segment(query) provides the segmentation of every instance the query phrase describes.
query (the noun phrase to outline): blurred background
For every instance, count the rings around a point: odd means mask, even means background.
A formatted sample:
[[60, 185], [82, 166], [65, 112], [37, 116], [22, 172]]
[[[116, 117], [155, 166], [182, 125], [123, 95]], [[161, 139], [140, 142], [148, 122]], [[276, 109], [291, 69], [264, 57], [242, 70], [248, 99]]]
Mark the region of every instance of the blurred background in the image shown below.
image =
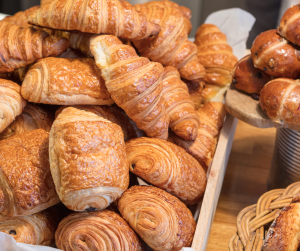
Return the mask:
[[[250, 48], [255, 37], [262, 32], [269, 29], [273, 29], [277, 27], [278, 21], [286, 9], [291, 6], [300, 2], [300, 0], [172, 0], [193, 10], [192, 11], [192, 19], [193, 29], [190, 36], [193, 37], [197, 29], [204, 21], [209, 14], [216, 11], [224, 9], [238, 7], [251, 13], [257, 20], [251, 32], [247, 43], [247, 47]], [[13, 14], [21, 10], [23, 10], [39, 4], [40, 0], [0, 0], [0, 13]], [[127, 0], [132, 4], [148, 2], [148, 0]]]

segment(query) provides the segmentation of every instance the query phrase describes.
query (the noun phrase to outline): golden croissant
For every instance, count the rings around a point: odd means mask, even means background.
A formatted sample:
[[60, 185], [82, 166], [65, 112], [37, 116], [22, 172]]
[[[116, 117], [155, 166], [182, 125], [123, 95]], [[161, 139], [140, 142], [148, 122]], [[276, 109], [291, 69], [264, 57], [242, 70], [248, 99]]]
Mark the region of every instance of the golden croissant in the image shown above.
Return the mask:
[[177, 135], [187, 140], [194, 140], [197, 136], [198, 127], [199, 123], [199, 118], [196, 112], [194, 104], [192, 100], [189, 95], [188, 87], [185, 83], [181, 81], [179, 73], [174, 67], [169, 66], [164, 68], [163, 83], [163, 90], [162, 95], [165, 100], [166, 106], [166, 111], [169, 116], [170, 122], [169, 128]]
[[10, 125], [18, 115], [20, 115], [24, 109], [27, 103], [21, 96], [21, 87], [17, 84], [13, 82], [8, 80], [0, 79], [0, 95], [1, 93], [0, 102], [1, 113], [0, 128], [0, 133], [4, 131], [6, 127]]
[[203, 90], [205, 87], [205, 82], [203, 81], [197, 82], [185, 80], [183, 78], [183, 82], [187, 85], [189, 92], [190, 97], [194, 103], [195, 109], [199, 109], [201, 107], [202, 103], [203, 96], [202, 95]]
[[141, 137], [143, 138], [133, 139], [126, 143], [126, 153], [129, 161], [130, 171], [150, 183], [174, 195], [186, 204], [191, 205], [199, 202], [204, 193], [206, 185], [206, 176], [205, 172], [196, 159], [195, 159], [183, 149], [172, 143], [163, 140]]
[[140, 129], [144, 130], [149, 137], [154, 137], [163, 139], [167, 139], [168, 133], [169, 118], [165, 110], [165, 101], [161, 96], [163, 88], [162, 78], [164, 70], [162, 65], [155, 62], [150, 62], [149, 58], [138, 57], [134, 48], [128, 45], [124, 45], [117, 37], [109, 35], [96, 36], [91, 39], [91, 51], [95, 58], [97, 66], [100, 68], [108, 90], [116, 104], [122, 108], [126, 113], [137, 125]]
[[86, 250], [109, 251], [114, 251], [118, 250], [123, 251], [144, 251], [145, 249], [142, 242], [124, 219], [118, 214], [112, 211], [107, 210], [103, 210], [98, 212], [89, 212], [73, 213], [69, 215], [61, 221], [55, 234], [56, 244], [59, 249], [66, 250]]
[[27, 21], [32, 24], [55, 29], [68, 30], [76, 30], [89, 33], [98, 34], [110, 34], [127, 39], [137, 40], [158, 34], [160, 30], [159, 25], [152, 23], [147, 20], [146, 16], [141, 13], [136, 11], [132, 5], [126, 1], [112, 0], [109, 1], [105, 0], [54, 0], [50, 3], [43, 4], [40, 8], [35, 11], [30, 12]]
[[27, 22], [27, 17], [30, 11], [31, 11], [35, 10], [39, 8], [39, 6], [33, 6], [35, 7], [31, 7], [31, 8], [24, 11], [20, 11], [16, 13], [12, 16], [8, 16], [3, 19], [3, 20], [22, 27], [25, 28], [32, 26]]
[[62, 38], [55, 36], [50, 36], [45, 32], [41, 30], [37, 30], [31, 27], [25, 28], [15, 25], [5, 21], [0, 21], [0, 56], [0, 72], [10, 72], [14, 70], [19, 68], [24, 67], [38, 60], [38, 59], [50, 56], [56, 56], [60, 54], [66, 50], [69, 46], [69, 41], [64, 38]]
[[172, 195], [158, 188], [150, 186], [134, 186], [124, 192], [118, 203], [118, 208], [122, 216], [142, 239], [155, 251], [167, 251], [180, 250], [184, 247], [190, 247], [192, 242], [196, 225], [191, 212], [181, 201]]
[[26, 216], [12, 217], [0, 215], [0, 231], [10, 235], [18, 242], [23, 243], [34, 245], [40, 245], [47, 246], [55, 244], [55, 232], [59, 223], [60, 219], [60, 213], [57, 207], [51, 207], [41, 212]]
[[205, 76], [205, 69], [199, 62], [197, 58], [197, 46], [188, 40], [188, 33], [190, 28], [186, 24], [185, 18], [186, 19], [179, 9], [173, 6], [172, 2], [168, 1], [153, 1], [140, 5], [135, 5], [135, 9], [145, 14], [149, 20], [160, 25], [162, 30], [157, 36], [138, 41], [134, 41], [134, 44], [143, 57], [147, 57], [154, 61], [159, 62], [165, 66], [172, 66], [178, 69], [182, 78], [199, 82]]
[[197, 137], [195, 141], [186, 141], [179, 137], [174, 134], [170, 134], [169, 141], [183, 148], [195, 158], [205, 170], [207, 170], [213, 158], [217, 143], [217, 139], [220, 131], [223, 125], [224, 119], [226, 114], [225, 105], [219, 102], [209, 102], [205, 104], [197, 111], [200, 119], [200, 122]]
[[92, 113], [68, 107], [61, 112], [53, 123], [50, 133], [49, 147], [50, 163], [52, 175], [58, 195], [65, 206], [74, 211], [95, 210], [103, 210], [120, 197], [123, 192], [128, 188], [129, 182], [129, 168], [127, 159], [123, 132], [119, 126], [107, 120]]
[[23, 112], [18, 116], [16, 118], [1, 134], [0, 132], [0, 140], [8, 138], [18, 134], [20, 134], [31, 131], [37, 129], [43, 129], [48, 132], [50, 132], [51, 127], [54, 120], [54, 117], [52, 113], [36, 105], [29, 103], [28, 103], [25, 108]]
[[206, 74], [203, 80], [207, 83], [217, 85], [223, 86], [232, 82], [231, 72], [237, 62], [237, 58], [233, 55], [231, 46], [228, 45], [226, 35], [221, 32], [218, 27], [212, 24], [202, 24], [198, 29], [195, 36], [195, 43], [198, 47], [198, 58], [201, 64], [203, 64], [206, 70]]
[[49, 57], [40, 60], [29, 69], [23, 82], [21, 92], [23, 97], [30, 102], [49, 104], [66, 105], [84, 104], [89, 105], [97, 104], [102, 105], [109, 105], [113, 103], [109, 93], [106, 88], [103, 78], [101, 76], [101, 72], [94, 60], [90, 58], [70, 59]]

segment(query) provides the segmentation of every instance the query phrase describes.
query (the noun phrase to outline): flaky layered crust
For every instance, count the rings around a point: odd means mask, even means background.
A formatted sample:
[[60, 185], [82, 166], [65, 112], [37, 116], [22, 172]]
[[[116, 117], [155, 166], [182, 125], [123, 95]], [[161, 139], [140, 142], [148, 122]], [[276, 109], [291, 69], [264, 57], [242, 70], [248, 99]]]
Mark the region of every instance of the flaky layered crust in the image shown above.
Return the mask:
[[144, 186], [134, 186], [127, 190], [122, 196], [118, 202], [118, 208], [122, 216], [147, 244], [155, 251], [171, 251], [180, 250], [184, 247], [188, 247], [191, 245], [196, 225], [192, 215], [188, 208], [179, 200], [170, 194], [156, 187]]
[[69, 107], [61, 112], [54, 122], [50, 132], [49, 148], [51, 171], [57, 192], [62, 202], [70, 209], [75, 211], [94, 210], [100, 210], [105, 208], [120, 197], [122, 193], [126, 190], [129, 184], [129, 168], [126, 156], [125, 146], [123, 132], [119, 126], [111, 122], [92, 113]]
[[127, 39], [142, 39], [153, 35], [157, 35], [160, 30], [159, 26], [148, 21], [146, 17], [141, 13], [136, 11], [132, 5], [126, 1], [110, 0], [111, 1], [101, 0], [56, 0], [41, 5], [41, 8], [35, 11], [31, 12], [27, 20], [29, 23], [49, 28], [65, 30], [78, 30], [84, 32], [96, 34], [110, 34]]
[[162, 78], [164, 69], [162, 65], [155, 62], [150, 62], [149, 58], [138, 57], [134, 48], [124, 44], [115, 36], [104, 35], [102, 36], [96, 36], [91, 39], [91, 51], [95, 58], [97, 66], [100, 68], [108, 90], [116, 104], [122, 108], [126, 113], [137, 125], [141, 129], [150, 137], [167, 139], [168, 135], [169, 118], [165, 110], [165, 101], [161, 96], [163, 87]]
[[0, 213], [9, 216], [21, 216], [28, 215], [39, 212], [58, 203], [59, 199], [55, 191], [53, 180], [51, 176], [49, 162], [49, 134], [41, 128], [40, 129], [14, 136], [10, 138], [0, 141]]
[[56, 244], [59, 249], [66, 250], [86, 250], [109, 251], [121, 250], [132, 251], [141, 251], [145, 250], [141, 242], [136, 234], [129, 226], [125, 220], [120, 217], [117, 213], [108, 210], [104, 210], [99, 212], [92, 212], [72, 213], [61, 221], [55, 235], [56, 237]]
[[93, 59], [87, 58], [76, 59], [56, 58], [50, 57], [48, 58], [42, 59], [30, 68], [23, 82], [21, 92], [23, 97], [27, 100], [31, 102], [49, 104], [68, 105], [85, 104], [94, 105], [92, 104], [105, 105], [109, 105], [113, 103], [109, 93], [106, 88], [103, 78], [101, 76], [101, 72]]

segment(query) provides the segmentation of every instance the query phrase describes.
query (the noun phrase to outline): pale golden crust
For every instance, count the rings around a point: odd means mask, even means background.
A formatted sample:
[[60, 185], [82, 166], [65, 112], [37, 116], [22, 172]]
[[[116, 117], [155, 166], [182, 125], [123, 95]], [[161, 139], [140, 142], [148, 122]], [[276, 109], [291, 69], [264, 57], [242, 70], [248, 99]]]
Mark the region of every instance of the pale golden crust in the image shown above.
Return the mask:
[[126, 153], [129, 161], [130, 171], [139, 176], [148, 182], [176, 196], [186, 204], [192, 205], [199, 202], [204, 193], [206, 185], [206, 175], [203, 169], [197, 161], [183, 149], [169, 142], [163, 140], [146, 138], [140, 138], [131, 140], [126, 143]]
[[49, 134], [45, 131], [41, 129], [40, 129], [14, 136], [8, 139], [0, 141], [0, 166], [1, 170], [0, 179], [0, 190], [2, 190], [2, 196], [0, 208], [2, 214], [10, 216], [16, 216], [27, 215], [39, 212], [59, 202], [59, 199], [55, 191], [53, 180], [51, 176], [49, 162], [49, 155], [48, 151], [49, 147]]
[[109, 105], [113, 103], [109, 93], [106, 88], [104, 80], [101, 76], [101, 72], [93, 59], [87, 58], [76, 59], [58, 58], [49, 57], [39, 60], [27, 73], [22, 85], [22, 96], [30, 102], [50, 104], [68, 105], [79, 104], [90, 104]]
[[218, 94], [222, 89], [222, 87], [217, 85], [211, 84], [209, 84], [205, 83], [205, 85], [201, 94], [202, 98], [202, 103], [204, 103], [211, 102]]
[[158, 138], [167, 139], [168, 131], [169, 119], [165, 109], [165, 102], [161, 95], [163, 87], [162, 81], [162, 77], [164, 69], [161, 64], [154, 62], [150, 62], [148, 58], [138, 57], [133, 47], [124, 44], [115, 36], [104, 35], [102, 36], [96, 36], [91, 39], [91, 51], [95, 57], [96, 63], [101, 70], [107, 88], [116, 104], [122, 108], [126, 113], [137, 125], [141, 129], [150, 137], [154, 137]]
[[50, 132], [50, 156], [51, 172], [53, 177], [57, 192], [62, 202], [70, 209], [76, 211], [82, 211], [91, 208], [98, 209], [104, 209], [121, 196], [122, 193], [127, 189], [129, 182], [129, 168], [126, 156], [125, 146], [123, 132], [119, 126], [92, 113], [69, 107], [61, 112], [55, 120]]
[[72, 213], [61, 221], [56, 232], [56, 244], [59, 249], [66, 250], [86, 250], [109, 251], [121, 250], [132, 251], [141, 251], [146, 250], [136, 234], [129, 226], [125, 220], [120, 217], [117, 213], [108, 210], [104, 210], [99, 212], [79, 213]]
[[68, 30], [78, 30], [84, 32], [96, 34], [111, 34], [122, 38], [131, 39], [141, 39], [146, 38], [152, 35], [157, 35], [160, 30], [159, 26], [148, 21], [146, 17], [142, 13], [135, 11], [134, 7], [126, 1], [110, 0], [111, 1], [101, 0], [55, 0], [50, 3], [43, 4], [40, 9], [30, 13], [27, 21], [32, 24], [55, 29]]
[[196, 225], [192, 215], [188, 208], [179, 200], [170, 194], [158, 188], [147, 186], [134, 186], [127, 190], [122, 196], [118, 202], [118, 208], [122, 216], [147, 244], [155, 251], [170, 251], [181, 250], [182, 247], [189, 247], [192, 242]]

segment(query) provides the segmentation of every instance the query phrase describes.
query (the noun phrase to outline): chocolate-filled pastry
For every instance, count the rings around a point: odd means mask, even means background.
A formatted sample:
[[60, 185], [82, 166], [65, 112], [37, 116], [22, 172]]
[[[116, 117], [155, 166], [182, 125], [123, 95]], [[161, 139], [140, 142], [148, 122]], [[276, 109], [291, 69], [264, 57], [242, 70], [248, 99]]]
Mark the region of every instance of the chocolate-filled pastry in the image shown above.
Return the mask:
[[253, 43], [251, 50], [251, 54], [255, 68], [262, 70], [267, 74], [274, 77], [299, 78], [300, 76], [300, 47], [294, 45], [290, 43], [284, 38], [277, 34], [275, 29], [271, 29], [273, 30], [266, 31], [257, 36]]
[[56, 193], [54, 184], [51, 175], [49, 161], [49, 135], [44, 129], [38, 129], [33, 131], [13, 136], [13, 137], [0, 141], [0, 213], [9, 216], [24, 216], [39, 212], [58, 203], [59, 199]]
[[145, 251], [145, 246], [128, 224], [119, 214], [109, 210], [105, 210], [97, 212], [90, 212], [72, 213], [61, 221], [55, 234], [56, 244], [59, 249], [73, 251], [86, 250], [109, 251], [114, 251], [118, 250], [123, 251]]
[[0, 133], [4, 131], [6, 127], [10, 125], [18, 115], [20, 115], [24, 109], [27, 103], [21, 96], [21, 87], [17, 84], [13, 82], [8, 80], [0, 79], [0, 95], [1, 93], [0, 102], [0, 118], [1, 116], [0, 123]]
[[265, 85], [261, 91], [259, 100], [262, 109], [269, 117], [274, 122], [290, 124], [296, 125], [300, 125], [300, 107], [299, 103], [300, 97], [300, 80], [295, 80], [284, 78], [278, 78], [273, 80], [272, 80]]
[[43, 129], [48, 132], [50, 132], [51, 127], [54, 120], [54, 115], [53, 113], [46, 110], [39, 106], [29, 103], [28, 103], [25, 108], [23, 112], [18, 116], [16, 118], [1, 134], [0, 132], [0, 140], [8, 138], [18, 134], [20, 134], [31, 131], [37, 129]]
[[0, 215], [0, 231], [10, 235], [18, 242], [23, 243], [34, 245], [53, 246], [55, 243], [55, 232], [58, 226], [60, 219], [60, 211], [55, 207], [51, 207], [41, 212], [26, 216], [12, 217]]
[[204, 193], [206, 185], [206, 173], [196, 159], [195, 159], [182, 148], [172, 143], [162, 140], [142, 137], [140, 138], [131, 140], [126, 143], [126, 153], [129, 161], [130, 171], [152, 184], [174, 195], [183, 201], [185, 204], [192, 205], [199, 202]]
[[253, 61], [251, 55], [248, 55], [243, 58], [236, 64], [234, 69], [232, 73], [233, 77], [233, 78], [232, 82], [237, 89], [243, 91], [247, 93], [252, 94], [254, 93], [259, 94], [264, 85], [272, 79], [272, 77], [267, 74], [263, 71], [259, 69], [254, 67]]
[[23, 97], [30, 102], [61, 105], [77, 105], [81, 104], [88, 105], [111, 105], [113, 102], [101, 76], [101, 72], [95, 63], [94, 59], [88, 58], [82, 58], [74, 59], [49, 57], [40, 60], [29, 69], [23, 82], [21, 92]]
[[205, 86], [205, 82], [203, 81], [198, 82], [190, 81], [183, 79], [181, 80], [184, 82], [185, 82], [188, 88], [190, 97], [192, 100], [195, 106], [195, 108], [196, 110], [200, 108], [201, 106], [203, 97], [202, 94], [203, 91]]
[[105, 208], [120, 197], [123, 192], [127, 189], [129, 182], [129, 168], [127, 159], [123, 132], [119, 126], [107, 120], [92, 113], [69, 107], [61, 112], [53, 123], [50, 133], [49, 150], [51, 171], [57, 192], [61, 200], [65, 206], [74, 211], [95, 210], [100, 210]]
[[180, 250], [184, 247], [189, 247], [192, 242], [196, 225], [191, 212], [181, 201], [172, 195], [158, 188], [150, 186], [134, 186], [124, 192], [124, 193], [118, 202], [118, 208], [122, 216], [142, 239], [155, 251], [165, 251]]

